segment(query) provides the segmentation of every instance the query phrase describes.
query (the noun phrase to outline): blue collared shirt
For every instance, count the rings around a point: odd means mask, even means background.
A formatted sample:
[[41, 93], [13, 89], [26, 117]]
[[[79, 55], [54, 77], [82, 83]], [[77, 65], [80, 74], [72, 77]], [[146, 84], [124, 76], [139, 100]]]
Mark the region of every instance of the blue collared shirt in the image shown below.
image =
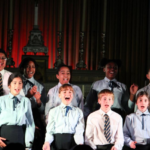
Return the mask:
[[[46, 98], [47, 100], [45, 90], [43, 86], [38, 82], [33, 78], [35, 77], [33, 77], [29, 79], [28, 79], [23, 76], [25, 80], [29, 80], [32, 84], [33, 82], [33, 85], [37, 86], [37, 91], [41, 94], [41, 98], [40, 99], [42, 103], [40, 107], [38, 107], [38, 110], [42, 113], [40, 114], [44, 114], [44, 111], [45, 107], [44, 107], [46, 102]], [[27, 81], [27, 83], [23, 89], [23, 90], [25, 94], [26, 96], [28, 92], [28, 90], [32, 88], [32, 87]], [[33, 108], [37, 107], [37, 105], [35, 97], [34, 96], [30, 98], [32, 107]]]
[[50, 144], [52, 143], [54, 139], [53, 134], [62, 133], [67, 133], [74, 134], [74, 139], [77, 145], [78, 144], [83, 144], [84, 142], [83, 136], [84, 128], [84, 122], [83, 113], [81, 109], [77, 107], [75, 107], [71, 105], [69, 105], [72, 109], [68, 111], [67, 116], [65, 116], [66, 110], [66, 104], [65, 106], [62, 102], [60, 105], [50, 110], [48, 119], [48, 123], [46, 129], [46, 133], [45, 142], [49, 142]]
[[2, 96], [0, 98], [0, 126], [5, 125], [26, 125], [25, 137], [25, 141], [26, 147], [31, 147], [31, 143], [29, 142], [33, 142], [34, 136], [35, 127], [33, 117], [32, 115], [31, 104], [28, 98], [25, 97], [20, 95], [15, 96], [18, 98], [18, 104], [17, 102], [15, 110], [13, 110], [13, 100], [14, 94], [13, 96], [10, 92], [8, 95]]
[[[59, 88], [62, 86], [61, 83], [57, 83], [59, 84], [49, 90], [48, 95], [47, 93], [48, 98], [48, 102], [46, 104], [45, 111], [45, 115], [47, 116], [51, 108], [55, 107], [61, 104], [61, 100], [58, 95], [59, 95]], [[71, 103], [72, 103], [73, 106], [76, 106], [82, 109], [83, 111], [83, 97], [82, 92], [81, 90], [78, 86], [74, 85], [71, 84], [72, 88], [73, 86], [74, 91], [74, 95]]]
[[[114, 81], [118, 86], [113, 89], [114, 97], [114, 105], [113, 103], [112, 108], [115, 108], [123, 110], [127, 112], [129, 112], [133, 109], [134, 105], [134, 104], [129, 98], [129, 93], [128, 93], [126, 85], [117, 81], [118, 80], [114, 79], [110, 81]], [[89, 113], [93, 112], [94, 110], [95, 112], [95, 108], [93, 108], [94, 103], [98, 103], [98, 99], [97, 95], [100, 91], [104, 89], [110, 89], [108, 90], [112, 89], [109, 87], [109, 82], [110, 80], [106, 77], [102, 80], [100, 80], [93, 83], [90, 91], [88, 95], [87, 96], [85, 105], [84, 109], [84, 113], [85, 117], [87, 117]]]
[[[125, 122], [123, 130], [125, 142], [125, 145], [129, 146], [132, 141], [136, 141], [138, 145], [139, 144], [143, 144], [143, 145], [147, 144], [146, 140], [144, 140], [150, 138], [150, 114], [147, 109], [144, 113], [140, 112], [142, 111], [137, 110], [136, 112], [131, 114], [127, 116]], [[145, 114], [144, 119], [144, 129], [142, 129], [142, 114], [144, 114]]]

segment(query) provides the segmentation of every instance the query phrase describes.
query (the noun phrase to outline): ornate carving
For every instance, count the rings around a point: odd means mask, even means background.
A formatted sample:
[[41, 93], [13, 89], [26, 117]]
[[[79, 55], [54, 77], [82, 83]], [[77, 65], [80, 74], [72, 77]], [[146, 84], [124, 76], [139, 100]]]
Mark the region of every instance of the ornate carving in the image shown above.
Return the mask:
[[102, 42], [102, 51], [101, 51], [103, 59], [105, 56], [105, 33], [103, 33], [101, 34]]
[[13, 34], [13, 30], [10, 29], [8, 32], [8, 48], [7, 48], [9, 53], [7, 61], [7, 64], [6, 65], [10, 67], [12, 66], [15, 67], [14, 64], [15, 66], [15, 62], [14, 62], [12, 57], [11, 56], [12, 52], [12, 48]]
[[77, 69], [80, 70], [86, 70], [86, 65], [83, 60], [84, 48], [84, 32], [80, 32], [80, 46], [79, 57], [79, 61], [76, 65]]
[[56, 70], [58, 66], [62, 64], [64, 64], [62, 58], [61, 59], [62, 45], [62, 32], [57, 32], [57, 36], [58, 38], [57, 42], [58, 40], [57, 49], [58, 54], [57, 59], [54, 65], [54, 67]]

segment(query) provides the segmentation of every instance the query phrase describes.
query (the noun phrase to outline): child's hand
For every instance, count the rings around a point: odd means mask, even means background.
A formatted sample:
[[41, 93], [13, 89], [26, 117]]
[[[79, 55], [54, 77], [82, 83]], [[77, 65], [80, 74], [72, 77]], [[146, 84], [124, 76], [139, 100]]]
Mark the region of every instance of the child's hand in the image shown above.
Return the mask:
[[6, 147], [6, 144], [1, 140], [7, 140], [4, 138], [0, 137], [0, 147], [3, 147], [1, 148]]
[[34, 97], [34, 95], [37, 91], [37, 86], [34, 85], [30, 90], [29, 88], [27, 95], [25, 95], [29, 98], [31, 98], [33, 95]]
[[136, 143], [138, 142], [134, 141], [130, 143], [130, 148], [135, 149], [136, 147]]
[[50, 150], [50, 144], [47, 142], [45, 142], [43, 146], [43, 150]]
[[41, 99], [41, 94], [38, 92], [37, 91], [34, 95], [35, 98], [38, 105], [41, 106], [41, 102], [40, 97]]
[[135, 95], [138, 89], [138, 85], [134, 84], [133, 83], [130, 87], [130, 94]]
[[112, 150], [116, 150], [118, 149], [114, 146], [110, 149]]

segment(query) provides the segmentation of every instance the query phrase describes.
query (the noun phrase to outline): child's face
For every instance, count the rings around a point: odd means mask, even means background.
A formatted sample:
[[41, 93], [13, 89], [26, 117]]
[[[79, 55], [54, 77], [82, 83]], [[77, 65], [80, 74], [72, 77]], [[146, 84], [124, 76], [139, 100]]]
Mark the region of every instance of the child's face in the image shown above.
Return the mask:
[[71, 75], [70, 74], [70, 70], [66, 67], [62, 67], [58, 73], [57, 75], [56, 73], [56, 78], [58, 79], [61, 84], [65, 84], [69, 83]]
[[98, 102], [101, 106], [101, 108], [106, 114], [108, 112], [113, 104], [114, 103], [113, 98], [111, 94], [104, 94], [100, 97], [102, 98], [98, 98]]
[[5, 68], [6, 64], [6, 60], [5, 60], [1, 58], [6, 58], [5, 54], [1, 53], [0, 54], [0, 59], [1, 57], [0, 62], [0, 71], [1, 71]]
[[149, 98], [148, 100], [147, 96], [143, 95], [144, 96], [140, 96], [137, 100], [136, 104], [138, 108], [141, 112], [145, 112], [147, 109], [149, 105]]
[[61, 99], [63, 104], [68, 105], [70, 104], [73, 98], [73, 91], [70, 90], [70, 88], [69, 88], [62, 90], [59, 94], [59, 98]]
[[23, 85], [22, 81], [20, 77], [15, 77], [17, 78], [14, 78], [8, 87], [10, 88], [10, 90], [11, 94], [15, 96], [19, 94], [21, 90]]
[[104, 71], [107, 78], [111, 80], [115, 78], [118, 72], [118, 66], [113, 62], [111, 62], [107, 64], [103, 70]]
[[28, 79], [33, 77], [35, 73], [36, 70], [35, 65], [33, 61], [29, 61], [28, 65], [27, 66], [24, 70], [24, 75], [25, 73], [26, 78], [28, 78]]

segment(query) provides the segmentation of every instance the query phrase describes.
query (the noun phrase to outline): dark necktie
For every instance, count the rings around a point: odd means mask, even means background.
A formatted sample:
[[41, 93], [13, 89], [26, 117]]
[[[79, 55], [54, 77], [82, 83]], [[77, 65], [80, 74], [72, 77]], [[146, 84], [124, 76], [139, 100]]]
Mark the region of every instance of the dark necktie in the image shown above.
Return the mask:
[[140, 115], [142, 116], [142, 130], [144, 130], [144, 118], [145, 114]]
[[23, 83], [23, 85], [24, 89], [26, 85], [28, 82], [31, 87], [35, 86], [34, 85], [33, 83], [28, 80], [24, 80]]
[[0, 96], [4, 95], [3, 94], [3, 90], [2, 79], [2, 74], [0, 72]]
[[113, 81], [109, 81], [109, 86], [111, 89], [112, 92], [114, 88], [119, 86]]
[[15, 107], [18, 102], [18, 99], [15, 95], [13, 98], [13, 112], [15, 109]]
[[104, 128], [104, 134], [106, 138], [109, 143], [111, 142], [110, 128], [110, 120], [108, 115], [106, 114], [103, 116], [105, 117]]
[[70, 108], [71, 111], [73, 109], [69, 106], [64, 107], [66, 108], [66, 112], [65, 115], [66, 117], [68, 112]]

